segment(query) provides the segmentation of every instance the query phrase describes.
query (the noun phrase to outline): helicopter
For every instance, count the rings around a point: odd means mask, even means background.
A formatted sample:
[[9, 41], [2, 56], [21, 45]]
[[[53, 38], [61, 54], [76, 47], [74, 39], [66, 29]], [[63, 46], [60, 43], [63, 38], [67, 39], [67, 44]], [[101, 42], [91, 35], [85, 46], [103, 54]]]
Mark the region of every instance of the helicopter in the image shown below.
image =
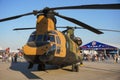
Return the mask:
[[25, 16], [31, 15], [35, 15], [37, 18], [36, 24], [36, 28], [17, 28], [13, 30], [22, 30], [35, 29], [35, 31], [31, 33], [30, 37], [29, 37], [28, 41], [22, 48], [23, 53], [25, 58], [29, 64], [28, 69], [32, 68], [34, 64], [38, 64], [38, 70], [45, 70], [45, 66], [48, 64], [49, 65], [56, 65], [62, 67], [69, 66], [67, 65], [72, 65], [72, 71], [78, 72], [79, 70], [79, 62], [82, 63], [81, 49], [79, 47], [82, 43], [82, 42], [81, 38], [75, 36], [74, 33], [74, 29], [71, 27], [67, 27], [67, 29], [63, 31], [59, 31], [56, 26], [57, 20], [55, 16], [56, 16], [71, 22], [91, 31], [97, 34], [104, 34], [101, 31], [76, 19], [61, 15], [54, 10], [56, 10], [81, 9], [107, 9], [111, 10], [115, 9], [120, 9], [120, 4], [95, 4], [91, 5], [86, 5], [72, 6], [68, 6], [51, 8], [47, 7], [43, 9], [39, 10], [33, 10], [33, 12], [31, 12], [23, 14], [10, 17], [2, 19], [0, 19], [0, 22], [2, 22], [19, 18]]

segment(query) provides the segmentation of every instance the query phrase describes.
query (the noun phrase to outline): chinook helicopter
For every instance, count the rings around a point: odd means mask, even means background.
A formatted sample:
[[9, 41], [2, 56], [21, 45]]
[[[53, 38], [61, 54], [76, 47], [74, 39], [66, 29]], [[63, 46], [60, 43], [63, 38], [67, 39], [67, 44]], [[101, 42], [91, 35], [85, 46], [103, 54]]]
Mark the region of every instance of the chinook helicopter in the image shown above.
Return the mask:
[[[36, 26], [35, 30], [36, 29], [30, 36], [27, 43], [22, 47], [22, 50], [25, 58], [29, 63], [29, 64], [28, 68], [32, 68], [34, 64], [38, 64], [38, 70], [45, 70], [45, 65], [48, 64], [53, 65], [57, 65], [61, 67], [72, 65], [72, 71], [79, 71], [79, 64], [77, 63], [81, 62], [82, 64], [82, 60], [81, 53], [80, 55], [81, 49], [78, 47], [82, 44], [82, 40], [78, 37], [75, 37], [74, 33], [74, 29], [70, 27], [63, 31], [62, 32], [57, 30], [56, 24], [57, 20], [56, 20], [55, 16], [57, 16], [61, 18], [71, 22], [80, 26], [93, 32], [97, 34], [102, 34], [103, 32], [84, 23], [73, 18], [68, 17], [58, 14], [60, 13], [55, 12], [55, 10], [70, 9], [110, 9], [120, 9], [120, 4], [95, 4], [91, 5], [87, 5], [73, 6], [68, 6], [51, 8], [47, 7], [41, 10], [35, 10], [32, 12], [15, 16], [10, 17], [2, 19], [0, 19], [0, 22], [16, 19], [24, 16], [33, 15], [37, 16]], [[33, 29], [35, 28], [17, 28], [13, 30], [22, 30]]]

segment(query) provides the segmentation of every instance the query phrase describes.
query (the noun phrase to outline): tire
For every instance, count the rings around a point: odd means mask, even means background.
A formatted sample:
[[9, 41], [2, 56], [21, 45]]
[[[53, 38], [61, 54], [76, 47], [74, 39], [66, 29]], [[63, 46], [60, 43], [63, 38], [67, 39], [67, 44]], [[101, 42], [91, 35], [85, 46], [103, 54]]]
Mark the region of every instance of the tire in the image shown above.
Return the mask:
[[45, 64], [38, 64], [38, 70], [41, 71], [45, 71]]
[[79, 65], [77, 63], [75, 67], [76, 72], [79, 72]]
[[79, 65], [77, 64], [73, 64], [72, 67], [72, 71], [75, 72], [79, 72]]
[[72, 71], [75, 72], [75, 64], [72, 64]]

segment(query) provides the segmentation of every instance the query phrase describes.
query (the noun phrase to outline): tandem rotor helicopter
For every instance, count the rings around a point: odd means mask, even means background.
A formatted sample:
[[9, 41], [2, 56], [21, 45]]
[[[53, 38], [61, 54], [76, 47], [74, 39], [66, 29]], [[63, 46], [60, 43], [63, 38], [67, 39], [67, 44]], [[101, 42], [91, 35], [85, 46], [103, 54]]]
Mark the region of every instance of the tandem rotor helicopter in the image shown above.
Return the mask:
[[37, 28], [17, 28], [13, 30], [21, 30], [36, 29], [30, 36], [28, 41], [22, 48], [23, 53], [25, 58], [29, 63], [29, 64], [28, 68], [32, 68], [34, 64], [38, 64], [38, 70], [45, 70], [45, 65], [48, 64], [53, 65], [57, 65], [61, 67], [66, 67], [64, 66], [72, 65], [72, 71], [76, 71], [77, 72], [79, 71], [79, 67], [78, 63], [81, 62], [82, 64], [82, 58], [80, 53], [81, 51], [79, 47], [82, 43], [82, 41], [79, 37], [75, 37], [74, 35], [74, 31], [73, 27], [67, 27], [67, 29], [63, 31], [62, 32], [57, 30], [56, 24], [57, 20], [56, 20], [55, 16], [57, 16], [61, 18], [71, 22], [91, 31], [97, 34], [101, 34], [104, 33], [99, 30], [92, 27], [91, 26], [84, 23], [73, 18], [68, 17], [58, 14], [60, 13], [55, 12], [55, 10], [60, 10], [77, 9], [107, 9], [111, 10], [115, 9], [120, 9], [120, 4], [94, 4], [92, 5], [88, 5], [72, 6], [68, 6], [51, 8], [47, 7], [43, 9], [36, 11], [38, 10], [35, 10], [32, 12], [15, 16], [10, 17], [2, 19], [0, 19], [0, 22], [2, 22], [15, 19], [26, 16], [30, 15], [34, 15], [37, 16], [36, 27]]

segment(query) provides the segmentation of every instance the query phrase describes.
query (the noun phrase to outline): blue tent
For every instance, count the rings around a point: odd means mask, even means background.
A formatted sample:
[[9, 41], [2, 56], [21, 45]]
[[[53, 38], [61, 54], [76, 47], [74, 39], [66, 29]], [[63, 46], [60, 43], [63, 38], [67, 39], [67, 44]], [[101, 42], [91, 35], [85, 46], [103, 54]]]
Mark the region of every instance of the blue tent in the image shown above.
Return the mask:
[[102, 43], [95, 41], [93, 41], [89, 43], [84, 45], [81, 47], [83, 51], [84, 50], [117, 50], [117, 47], [112, 46]]

